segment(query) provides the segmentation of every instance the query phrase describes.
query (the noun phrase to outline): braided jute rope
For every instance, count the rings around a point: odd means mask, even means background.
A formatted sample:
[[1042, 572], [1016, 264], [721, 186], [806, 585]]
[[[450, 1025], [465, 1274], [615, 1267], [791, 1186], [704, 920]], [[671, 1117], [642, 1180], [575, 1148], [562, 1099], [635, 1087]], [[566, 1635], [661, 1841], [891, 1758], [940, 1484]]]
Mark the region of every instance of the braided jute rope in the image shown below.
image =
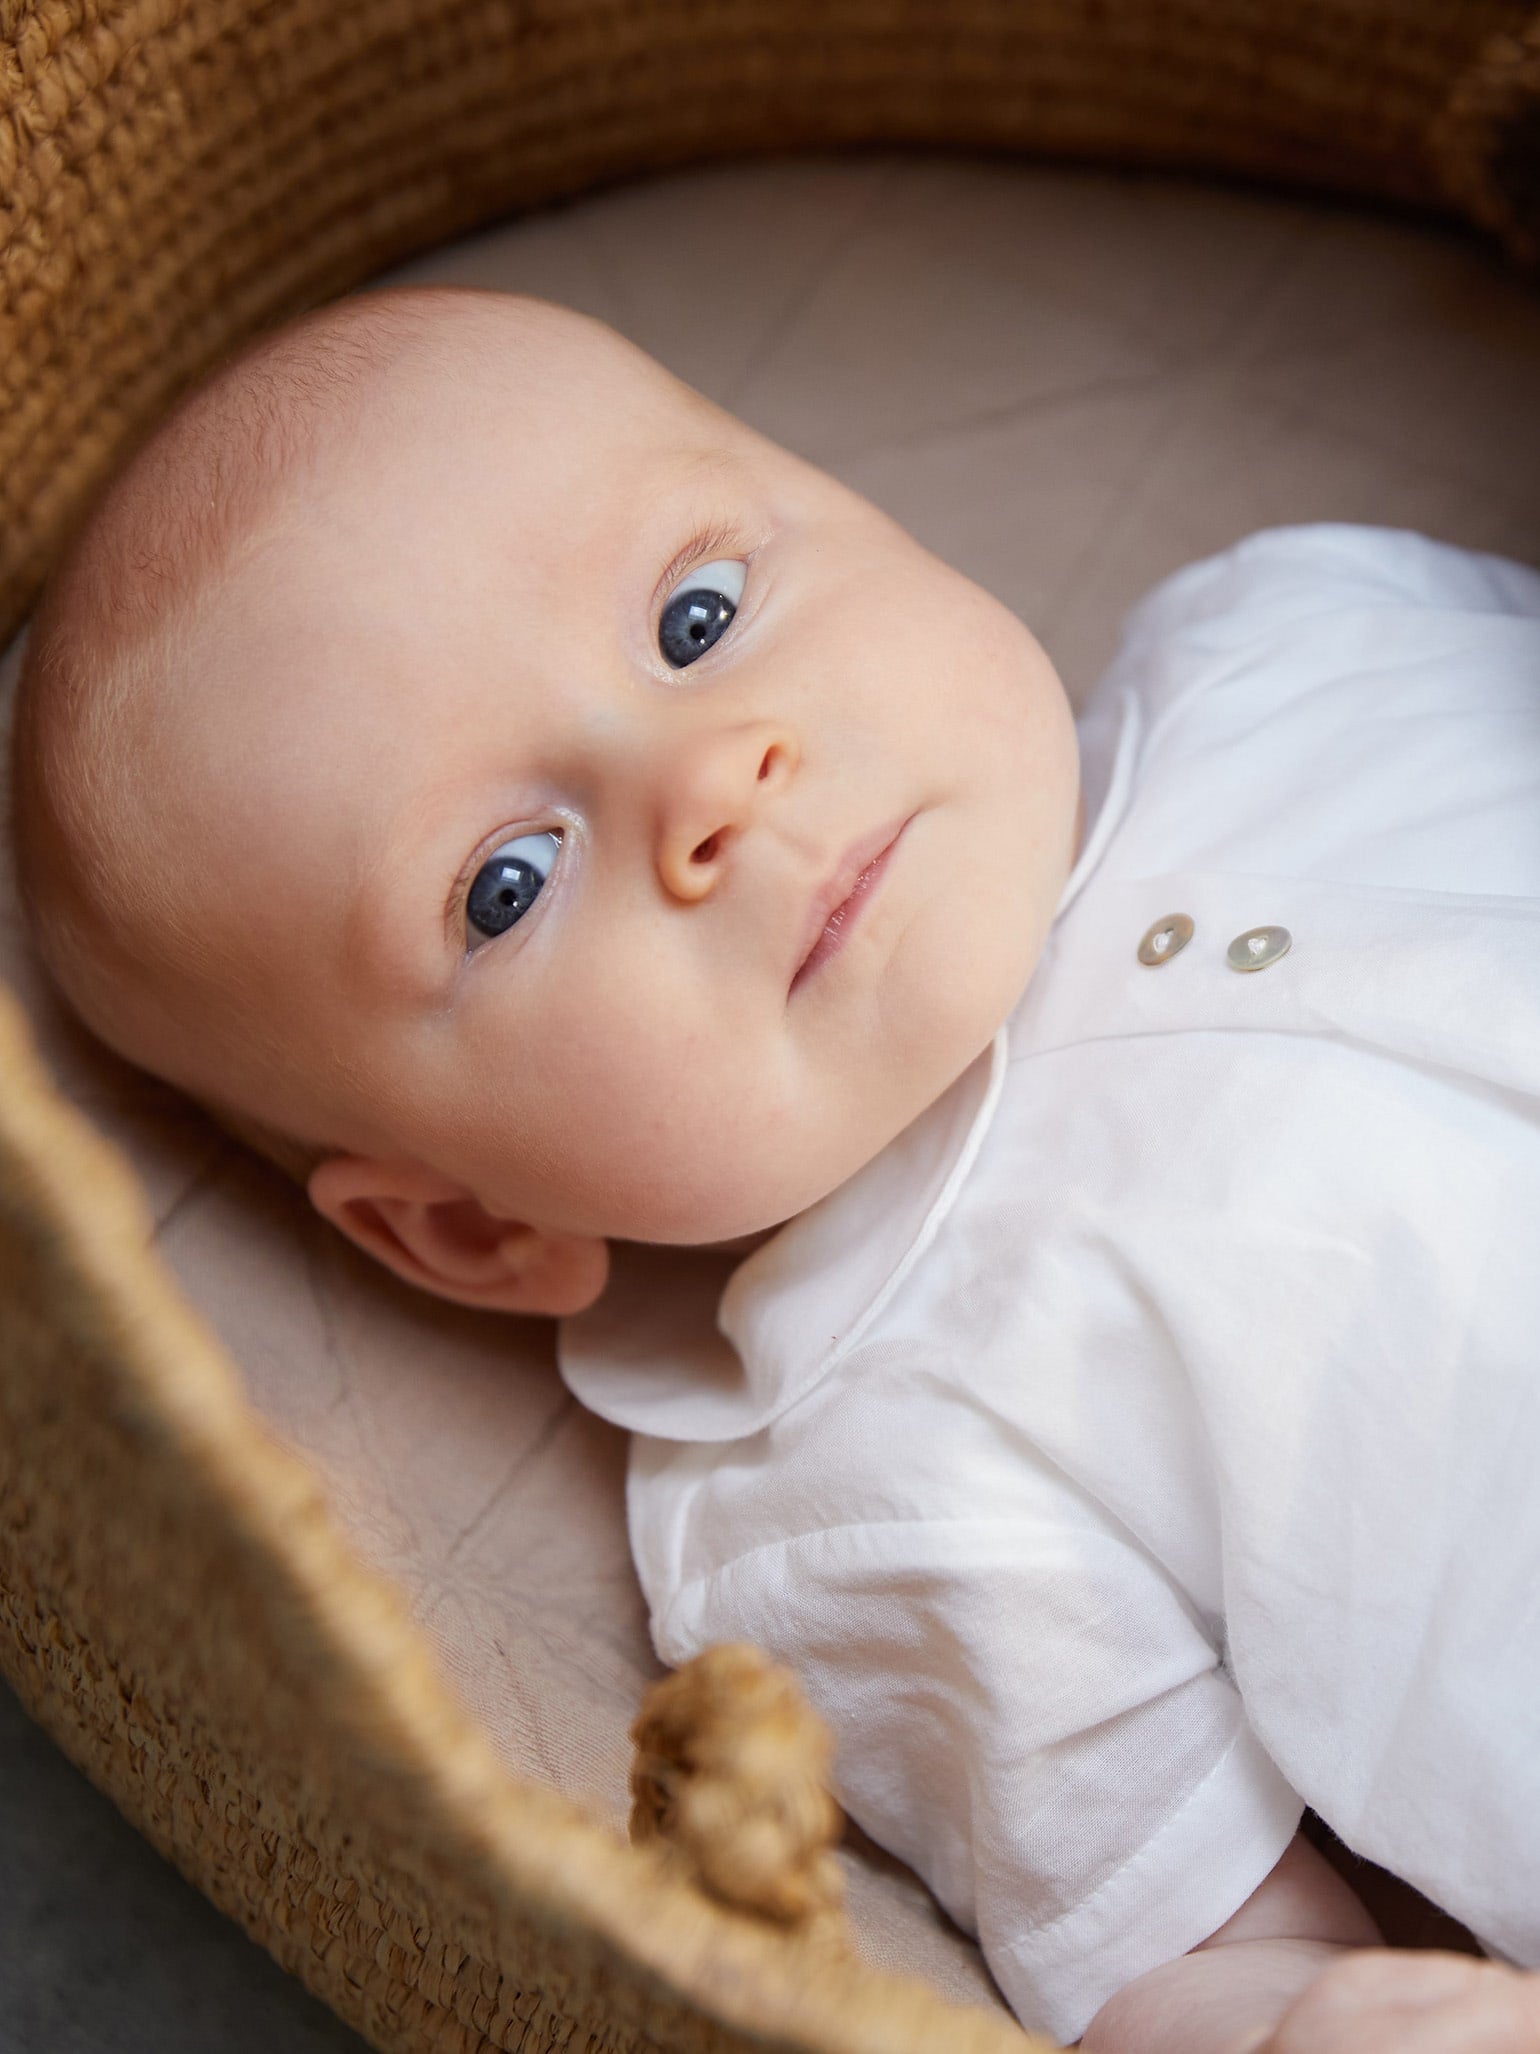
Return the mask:
[[[261, 1429], [227, 1360], [148, 1250], [148, 1214], [124, 1166], [41, 1075], [17, 1010], [0, 993], [0, 1666], [63, 1747], [188, 1875], [382, 2050], [808, 2050], [810, 2054], [1014, 2054], [1034, 2044], [1000, 2016], [951, 2007], [924, 1985], [865, 1966], [845, 1941], [823, 1735], [760, 1657], [723, 1651], [651, 1700], [638, 1724], [638, 1846], [623, 1846], [551, 1792], [508, 1775], [443, 1685], [400, 1597], [353, 1559], [308, 1471]], [[0, 0], [0, 642], [9, 637], [95, 491], [181, 391], [254, 333], [489, 218], [647, 170], [765, 152], [871, 144], [983, 150], [1224, 173], [1473, 219], [1533, 262], [1540, 239], [1540, 12], [1532, 0], [666, 0]]]
[[1474, 63], [1457, 84], [1432, 134], [1433, 153], [1446, 191], [1460, 202], [1470, 216], [1500, 237], [1517, 260], [1530, 267], [1540, 266], [1540, 17], [1525, 25], [1487, 40]]
[[845, 1944], [842, 1874], [831, 1852], [843, 1826], [840, 1810], [829, 1789], [833, 1739], [804, 1701], [794, 1676], [749, 1645], [721, 1643], [650, 1688], [633, 1727], [631, 1838], [638, 1844], [661, 1840], [682, 1856], [693, 1879], [718, 1900], [793, 1927], [823, 1930], [834, 1944]]

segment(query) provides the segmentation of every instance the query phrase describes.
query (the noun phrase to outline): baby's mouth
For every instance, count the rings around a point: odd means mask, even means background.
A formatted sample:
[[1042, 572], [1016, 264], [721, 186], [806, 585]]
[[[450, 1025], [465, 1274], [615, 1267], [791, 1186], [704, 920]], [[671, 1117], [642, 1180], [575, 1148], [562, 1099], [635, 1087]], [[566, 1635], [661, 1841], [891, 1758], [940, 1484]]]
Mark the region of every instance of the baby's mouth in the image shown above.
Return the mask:
[[891, 821], [852, 844], [813, 900], [808, 921], [802, 935], [797, 963], [788, 988], [788, 998], [840, 951], [880, 883], [896, 847], [912, 817], [912, 813], [895, 822]]

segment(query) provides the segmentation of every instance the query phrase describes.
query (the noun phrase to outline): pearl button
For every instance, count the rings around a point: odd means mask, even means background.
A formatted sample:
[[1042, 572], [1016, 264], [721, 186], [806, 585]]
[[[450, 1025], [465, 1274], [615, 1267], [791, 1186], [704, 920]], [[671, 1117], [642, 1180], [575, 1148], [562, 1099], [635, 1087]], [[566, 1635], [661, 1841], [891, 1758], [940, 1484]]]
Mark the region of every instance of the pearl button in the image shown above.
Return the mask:
[[1229, 945], [1226, 956], [1231, 967], [1239, 971], [1254, 971], [1267, 966], [1280, 959], [1291, 948], [1292, 936], [1286, 928], [1274, 924], [1255, 928], [1237, 936]]
[[1138, 961], [1148, 966], [1158, 966], [1178, 954], [1192, 938], [1194, 931], [1194, 921], [1184, 913], [1176, 913], [1159, 919], [1147, 930], [1138, 947]]

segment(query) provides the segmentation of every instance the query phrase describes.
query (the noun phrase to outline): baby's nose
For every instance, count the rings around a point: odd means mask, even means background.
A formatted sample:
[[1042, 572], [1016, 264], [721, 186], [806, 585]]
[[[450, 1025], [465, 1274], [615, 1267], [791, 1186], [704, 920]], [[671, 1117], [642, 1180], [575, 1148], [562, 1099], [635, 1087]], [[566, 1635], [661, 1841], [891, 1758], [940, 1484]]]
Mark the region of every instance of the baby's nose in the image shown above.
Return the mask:
[[663, 770], [657, 858], [659, 872], [666, 889], [679, 900], [698, 901], [715, 889], [733, 841], [786, 786], [801, 758], [793, 732], [778, 723], [758, 722], [696, 737], [671, 754]]

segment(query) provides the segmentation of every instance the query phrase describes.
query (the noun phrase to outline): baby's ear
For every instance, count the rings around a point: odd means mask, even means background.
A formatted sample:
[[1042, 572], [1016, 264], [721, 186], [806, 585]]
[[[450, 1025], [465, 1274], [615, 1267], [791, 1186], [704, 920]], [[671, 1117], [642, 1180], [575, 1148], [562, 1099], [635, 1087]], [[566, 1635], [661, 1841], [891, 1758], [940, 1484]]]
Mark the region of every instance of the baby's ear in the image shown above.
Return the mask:
[[601, 1294], [608, 1275], [608, 1245], [602, 1238], [556, 1232], [495, 1216], [462, 1187], [424, 1167], [351, 1156], [332, 1156], [316, 1167], [307, 1181], [311, 1204], [362, 1249], [410, 1283], [456, 1303], [484, 1309], [562, 1316], [584, 1310]]

